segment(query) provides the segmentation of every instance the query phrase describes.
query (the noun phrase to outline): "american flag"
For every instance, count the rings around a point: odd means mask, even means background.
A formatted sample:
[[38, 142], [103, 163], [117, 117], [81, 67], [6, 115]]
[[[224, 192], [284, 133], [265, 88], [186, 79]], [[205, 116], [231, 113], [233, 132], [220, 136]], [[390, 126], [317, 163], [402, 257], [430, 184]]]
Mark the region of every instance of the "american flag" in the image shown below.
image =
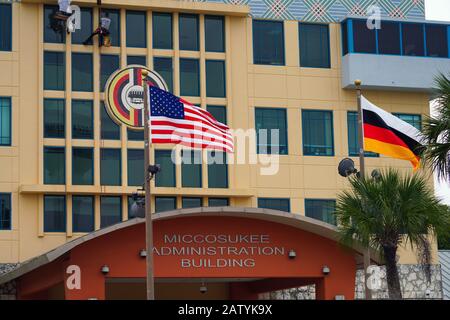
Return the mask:
[[170, 93], [153, 86], [149, 86], [150, 124], [150, 131], [151, 143], [159, 143], [180, 144], [192, 148], [221, 150], [232, 154], [234, 147], [233, 139], [228, 126], [216, 120], [209, 112], [190, 103]]

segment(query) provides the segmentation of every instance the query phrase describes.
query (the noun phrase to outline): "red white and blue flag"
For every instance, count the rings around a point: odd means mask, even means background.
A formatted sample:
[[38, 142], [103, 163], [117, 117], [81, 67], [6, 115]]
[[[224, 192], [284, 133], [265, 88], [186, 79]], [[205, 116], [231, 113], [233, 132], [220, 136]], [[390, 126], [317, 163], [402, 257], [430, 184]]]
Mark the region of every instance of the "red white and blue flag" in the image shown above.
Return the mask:
[[150, 126], [150, 137], [151, 143], [174, 144], [179, 144], [190, 148], [207, 149], [212, 149], [232, 153], [234, 148], [233, 138], [230, 132], [228, 126], [216, 120], [209, 112], [190, 103], [166, 91], [160, 89], [154, 86], [149, 86]]

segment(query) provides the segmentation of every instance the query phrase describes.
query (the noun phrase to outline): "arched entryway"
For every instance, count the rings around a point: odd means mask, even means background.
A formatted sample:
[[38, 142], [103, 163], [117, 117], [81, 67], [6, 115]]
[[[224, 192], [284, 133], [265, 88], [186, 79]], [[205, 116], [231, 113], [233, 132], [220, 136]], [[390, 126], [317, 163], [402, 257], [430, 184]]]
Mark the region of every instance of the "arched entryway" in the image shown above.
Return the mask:
[[[249, 208], [219, 207], [175, 210], [154, 215], [154, 249], [156, 298], [191, 299], [209, 298], [214, 299], [257, 299], [259, 294], [271, 291], [314, 284], [316, 289], [316, 299], [335, 299], [337, 295], [353, 300], [356, 268], [362, 260], [359, 247], [343, 248], [337, 241], [338, 235], [335, 227], [319, 221], [302, 216], [273, 210]], [[0, 283], [16, 280], [19, 299], [47, 298], [86, 299], [145, 298], [145, 259], [142, 254], [145, 247], [145, 227], [143, 219], [133, 219], [92, 233], [72, 241], [46, 254], [26, 262], [19, 268], [1, 277]], [[200, 287], [207, 287], [207, 293], [201, 293]]]

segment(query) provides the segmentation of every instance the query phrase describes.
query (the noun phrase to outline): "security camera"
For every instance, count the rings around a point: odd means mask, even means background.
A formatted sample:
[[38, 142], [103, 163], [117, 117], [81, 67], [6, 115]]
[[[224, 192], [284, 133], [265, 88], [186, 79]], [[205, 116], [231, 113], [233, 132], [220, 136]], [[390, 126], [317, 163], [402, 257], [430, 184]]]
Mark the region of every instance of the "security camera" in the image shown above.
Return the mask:
[[343, 177], [347, 177], [351, 175], [351, 174], [355, 174], [358, 172], [356, 168], [355, 167], [354, 162], [352, 159], [348, 158], [343, 158], [345, 159], [341, 160], [338, 166], [338, 173]]
[[149, 174], [150, 172], [152, 176], [156, 174], [161, 171], [161, 168], [159, 164], [154, 164], [156, 165], [149, 165], [148, 170]]

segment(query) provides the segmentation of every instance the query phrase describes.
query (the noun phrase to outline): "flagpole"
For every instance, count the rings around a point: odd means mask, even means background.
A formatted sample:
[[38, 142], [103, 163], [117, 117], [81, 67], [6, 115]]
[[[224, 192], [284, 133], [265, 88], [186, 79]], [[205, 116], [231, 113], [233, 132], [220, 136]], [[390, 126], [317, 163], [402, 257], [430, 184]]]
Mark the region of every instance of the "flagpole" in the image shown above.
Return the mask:
[[149, 172], [148, 171], [150, 163], [150, 155], [149, 124], [148, 82], [145, 80], [148, 75], [148, 70], [142, 69], [143, 86], [144, 94], [144, 175], [145, 179], [144, 183], [145, 195], [145, 219], [146, 241], [146, 280], [147, 300], [155, 300], [154, 289], [153, 255], [153, 225], [151, 213], [151, 203], [150, 180]]
[[[358, 116], [358, 139], [359, 151], [360, 173], [360, 179], [365, 180], [365, 168], [364, 147], [363, 124], [363, 113], [361, 103], [361, 88], [362, 80], [355, 80], [354, 82], [356, 89], [357, 100]], [[366, 249], [363, 255], [364, 265], [364, 278], [365, 282], [364, 286], [365, 290], [365, 296], [368, 301], [372, 299], [371, 291], [368, 287], [368, 281], [367, 270], [370, 265], [370, 248]]]

